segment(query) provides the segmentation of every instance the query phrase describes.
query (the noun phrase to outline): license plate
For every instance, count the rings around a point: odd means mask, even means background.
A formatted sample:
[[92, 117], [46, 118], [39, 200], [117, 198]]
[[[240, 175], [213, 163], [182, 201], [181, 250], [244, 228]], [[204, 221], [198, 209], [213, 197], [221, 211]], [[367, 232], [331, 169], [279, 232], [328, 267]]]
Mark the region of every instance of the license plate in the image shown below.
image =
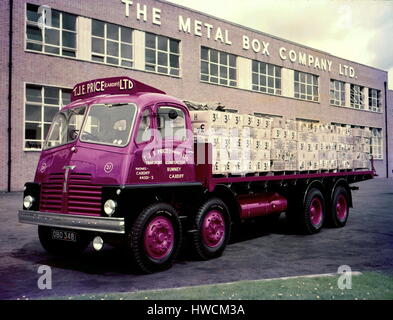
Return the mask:
[[52, 229], [52, 239], [54, 240], [58, 240], [70, 242], [76, 242], [77, 240], [77, 234], [76, 232], [60, 230]]

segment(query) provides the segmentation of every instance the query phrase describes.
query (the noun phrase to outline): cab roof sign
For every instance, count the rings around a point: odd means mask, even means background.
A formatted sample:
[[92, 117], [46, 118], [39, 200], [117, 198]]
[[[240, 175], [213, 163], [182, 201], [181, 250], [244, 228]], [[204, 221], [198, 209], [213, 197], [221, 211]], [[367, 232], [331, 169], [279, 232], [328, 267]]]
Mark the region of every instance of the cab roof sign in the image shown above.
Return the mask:
[[81, 99], [89, 98], [100, 95], [108, 95], [127, 94], [131, 95], [145, 92], [165, 94], [165, 92], [135, 80], [128, 77], [113, 77], [109, 78], [104, 78], [92, 80], [80, 83], [74, 86], [71, 96], [71, 102]]

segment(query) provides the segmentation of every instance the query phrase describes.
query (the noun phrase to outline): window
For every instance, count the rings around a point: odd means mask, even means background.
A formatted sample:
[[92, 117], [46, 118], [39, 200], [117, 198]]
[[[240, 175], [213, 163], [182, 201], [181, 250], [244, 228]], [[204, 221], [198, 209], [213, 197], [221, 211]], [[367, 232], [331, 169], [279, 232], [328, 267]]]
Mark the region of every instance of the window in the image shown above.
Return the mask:
[[252, 90], [268, 93], [274, 94], [281, 95], [281, 67], [266, 63], [253, 60], [252, 63]]
[[319, 101], [319, 91], [318, 76], [306, 73], [301, 72], [294, 70], [294, 94], [295, 98], [298, 98], [311, 101]]
[[345, 106], [345, 83], [341, 81], [335, 80], [331, 80], [330, 83], [330, 104], [332, 105], [341, 106]]
[[133, 52], [132, 33], [132, 29], [96, 20], [92, 20], [92, 60], [99, 62], [115, 65], [131, 68], [133, 65]]
[[178, 141], [183, 141], [187, 139], [186, 132], [186, 127], [185, 116], [184, 112], [180, 109], [174, 107], [164, 106], [158, 108], [157, 123], [157, 128], [162, 138], [162, 139], [166, 139]]
[[383, 159], [382, 144], [382, 129], [378, 128], [370, 128], [371, 132], [371, 148], [370, 152], [374, 159]]
[[179, 57], [180, 56], [179, 49], [179, 45], [180, 41], [166, 37], [149, 33], [145, 33], [145, 70], [168, 75], [179, 76], [180, 72]]
[[83, 121], [86, 108], [87, 107], [83, 106], [78, 108], [68, 109], [57, 113], [54, 118], [43, 146], [43, 150], [66, 144], [73, 141], [77, 138]]
[[369, 88], [369, 110], [372, 111], [377, 112], [381, 112], [381, 91], [376, 89], [373, 89]]
[[107, 104], [96, 104], [91, 106], [85, 121], [83, 129], [80, 137], [80, 141], [98, 144], [112, 145], [119, 147], [123, 147], [127, 145], [131, 135], [134, 119], [136, 112], [136, 105], [131, 103], [113, 105]]
[[53, 87], [32, 85], [28, 84], [26, 87], [25, 110], [24, 137], [24, 146], [26, 149], [37, 150], [41, 150], [45, 138], [49, 130], [51, 122], [58, 111], [60, 107], [70, 103], [71, 89], [64, 89]]
[[359, 109], [364, 109], [364, 96], [362, 92], [363, 88], [363, 87], [356, 85], [351, 84], [350, 91], [350, 103], [352, 108]]
[[66, 13], [55, 10], [51, 10], [51, 26], [49, 27], [45, 25], [41, 28], [39, 27], [38, 22], [40, 17], [38, 13], [38, 5], [27, 4], [26, 29], [26, 49], [51, 54], [73, 57], [76, 57], [76, 16], [71, 14]]
[[211, 83], [225, 85], [235, 87], [237, 86], [236, 56], [234, 55], [212, 49], [205, 47], [201, 47], [201, 81], [205, 81]]
[[136, 143], [140, 143], [150, 141], [151, 137], [151, 116], [150, 111], [151, 110], [147, 109], [143, 112], [142, 116], [137, 133]]

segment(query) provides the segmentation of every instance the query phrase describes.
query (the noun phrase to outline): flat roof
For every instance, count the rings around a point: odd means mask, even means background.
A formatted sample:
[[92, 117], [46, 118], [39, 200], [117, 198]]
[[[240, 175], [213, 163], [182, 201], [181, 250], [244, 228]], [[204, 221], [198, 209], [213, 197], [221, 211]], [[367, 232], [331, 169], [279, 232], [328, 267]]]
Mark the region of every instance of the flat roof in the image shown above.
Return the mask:
[[337, 56], [325, 51], [307, 46], [299, 43], [272, 35], [250, 27], [244, 26], [240, 24], [221, 18], [205, 13], [201, 11], [183, 6], [169, 1], [163, 0], [157, 0], [155, 1], [174, 6], [184, 10], [199, 14], [229, 24], [237, 27], [243, 29], [263, 35], [274, 39], [292, 44], [301, 47], [315, 51], [333, 57], [352, 62], [370, 68], [387, 73], [387, 71], [379, 68], [351, 60]]

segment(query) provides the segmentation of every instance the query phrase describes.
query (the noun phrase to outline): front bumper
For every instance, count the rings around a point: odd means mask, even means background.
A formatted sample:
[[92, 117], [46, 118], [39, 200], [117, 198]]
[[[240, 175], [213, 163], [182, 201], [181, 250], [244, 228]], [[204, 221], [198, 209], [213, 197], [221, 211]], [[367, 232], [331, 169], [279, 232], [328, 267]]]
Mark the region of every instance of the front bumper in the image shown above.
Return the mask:
[[19, 210], [19, 222], [24, 223], [47, 226], [90, 231], [99, 232], [121, 234], [125, 234], [125, 222], [124, 218], [111, 218], [107, 217], [85, 216], [66, 214], [42, 212], [27, 210]]

